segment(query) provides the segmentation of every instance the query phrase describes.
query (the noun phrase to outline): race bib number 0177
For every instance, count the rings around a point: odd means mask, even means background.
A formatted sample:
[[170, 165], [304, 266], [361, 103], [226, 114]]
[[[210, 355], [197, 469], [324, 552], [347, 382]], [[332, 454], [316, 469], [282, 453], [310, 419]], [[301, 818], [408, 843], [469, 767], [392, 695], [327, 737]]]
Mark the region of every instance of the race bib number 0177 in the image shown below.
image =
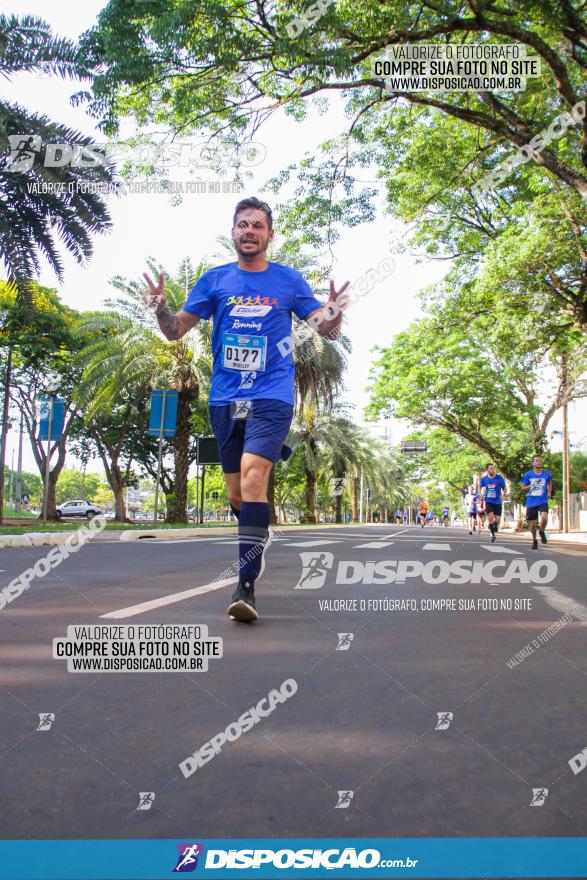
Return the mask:
[[244, 370], [265, 371], [267, 345], [267, 336], [246, 336], [230, 333], [223, 333], [223, 367], [235, 370]]

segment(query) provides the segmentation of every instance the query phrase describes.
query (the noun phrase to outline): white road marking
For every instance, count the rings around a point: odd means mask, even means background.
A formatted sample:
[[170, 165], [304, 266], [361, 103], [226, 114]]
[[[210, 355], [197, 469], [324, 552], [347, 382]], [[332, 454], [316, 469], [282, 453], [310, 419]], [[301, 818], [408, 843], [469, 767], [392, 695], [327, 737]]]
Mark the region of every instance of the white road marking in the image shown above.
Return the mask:
[[501, 545], [482, 545], [487, 551], [495, 553], [499, 553], [517, 555], [522, 555], [520, 551], [515, 550], [505, 547]]
[[214, 540], [210, 538], [203, 538], [165, 539], [156, 539], [142, 538], [135, 542], [134, 541], [120, 542], [130, 545], [137, 543], [145, 546], [152, 545], [152, 546], [161, 545], [179, 544], [196, 543], [204, 541]]
[[451, 551], [451, 545], [447, 543], [428, 543], [423, 545], [422, 550], [446, 550]]
[[329, 540], [312, 541], [298, 542], [291, 542], [285, 543], [285, 546], [296, 547], [311, 547], [324, 546], [329, 545], [335, 543], [340, 543], [343, 539], [331, 539]]
[[215, 581], [202, 586], [172, 594], [104, 614], [100, 618], [113, 619], [122, 619], [138, 615], [168, 605], [223, 588], [230, 585], [237, 583], [238, 577]]
[[393, 545], [393, 542], [372, 541], [374, 542], [363, 543], [365, 544], [354, 545], [354, 549], [358, 549], [362, 548], [366, 549], [377, 548], [382, 548]]
[[569, 613], [575, 618], [587, 625], [587, 607], [552, 588], [544, 585], [530, 584], [531, 588], [535, 590], [541, 594], [546, 602], [554, 609], [564, 614]]

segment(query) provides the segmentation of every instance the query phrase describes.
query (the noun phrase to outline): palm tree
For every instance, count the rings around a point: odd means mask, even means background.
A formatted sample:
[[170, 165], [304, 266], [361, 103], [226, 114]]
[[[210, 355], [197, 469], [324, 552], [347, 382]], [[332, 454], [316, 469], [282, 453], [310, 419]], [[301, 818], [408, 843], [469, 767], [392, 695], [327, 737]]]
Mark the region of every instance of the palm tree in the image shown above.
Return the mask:
[[[62, 245], [81, 263], [92, 255], [92, 235], [110, 230], [111, 219], [100, 189], [114, 186], [113, 169], [104, 163], [86, 167], [68, 164], [56, 167], [44, 167], [47, 144], [65, 144], [70, 147], [89, 147], [94, 141], [74, 130], [15, 104], [0, 99], [0, 258], [6, 267], [9, 282], [14, 282], [21, 293], [26, 296], [30, 278], [39, 272], [41, 253], [61, 280], [62, 266], [57, 243]], [[54, 37], [47, 22], [32, 16], [0, 15], [0, 73], [7, 79], [21, 72], [44, 72], [66, 78], [85, 78], [89, 72], [78, 48], [71, 41]]]
[[368, 433], [363, 429], [356, 428], [355, 451], [348, 464], [348, 473], [350, 477], [350, 496], [353, 522], [359, 522], [359, 504], [361, 472], [364, 480], [371, 492], [371, 500], [379, 504], [385, 509], [405, 501], [409, 495], [409, 490], [400, 453]]
[[387, 511], [398, 504], [403, 504], [408, 500], [410, 492], [407, 478], [403, 470], [401, 453], [381, 441], [367, 435], [367, 443], [368, 455], [364, 465], [364, 475], [367, 479], [371, 493], [371, 503], [382, 508], [385, 522], [387, 519]]
[[[79, 262], [87, 261], [92, 253], [91, 235], [109, 230], [111, 219], [102, 195], [92, 186], [80, 189], [80, 184], [113, 185], [113, 172], [108, 166], [82, 167], [65, 166], [44, 168], [46, 144], [55, 143], [81, 147], [91, 145], [91, 139], [42, 115], [30, 112], [20, 105], [0, 99], [0, 262], [4, 265], [8, 281], [32, 308], [31, 278], [40, 270], [40, 255], [44, 256], [61, 281], [62, 265], [57, 243], [61, 243]], [[68, 40], [56, 38], [51, 32], [49, 25], [40, 18], [0, 14], [0, 75], [8, 79], [20, 72], [43, 72], [63, 77], [84, 78], [89, 72], [76, 46]], [[12, 376], [12, 347], [9, 347], [3, 382], [4, 392], [0, 432], [0, 522], [2, 521], [4, 494], [4, 472], [10, 388]]]
[[[335, 405], [331, 411], [322, 411], [311, 401], [301, 407], [292, 432], [297, 447], [302, 448], [304, 474], [306, 483], [303, 520], [312, 523], [316, 523], [316, 487], [319, 471], [327, 468], [333, 477], [344, 477], [351, 461], [355, 461], [358, 447], [358, 432], [354, 422], [350, 419], [345, 406]], [[341, 522], [341, 505], [337, 498], [337, 522]]]
[[[173, 444], [175, 471], [172, 492], [167, 484], [162, 484], [167, 497], [167, 520], [181, 522], [187, 521], [187, 481], [190, 462], [191, 417], [200, 396], [207, 396], [212, 372], [211, 329], [207, 322], [199, 323], [193, 332], [176, 341], [162, 340], [155, 314], [143, 303], [144, 282], [135, 280], [129, 281], [117, 276], [111, 283], [122, 295], [105, 301], [108, 311], [93, 313], [82, 321], [82, 329], [95, 333], [96, 341], [84, 349], [81, 355], [84, 370], [78, 393], [79, 403], [86, 407], [89, 422], [97, 414], [110, 412], [114, 403], [125, 389], [165, 388], [178, 390], [178, 403], [176, 432]], [[187, 258], [181, 264], [175, 278], [164, 272], [166, 297], [171, 311], [178, 311], [184, 304], [187, 293], [207, 268], [202, 262], [195, 268]], [[148, 263], [149, 270], [156, 275], [163, 270], [152, 258]]]

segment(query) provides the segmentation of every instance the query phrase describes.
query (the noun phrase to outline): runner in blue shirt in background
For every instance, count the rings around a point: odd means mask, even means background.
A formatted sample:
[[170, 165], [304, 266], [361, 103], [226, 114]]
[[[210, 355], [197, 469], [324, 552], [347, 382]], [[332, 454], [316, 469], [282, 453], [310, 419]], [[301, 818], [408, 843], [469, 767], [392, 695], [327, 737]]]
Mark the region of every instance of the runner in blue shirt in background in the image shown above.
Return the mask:
[[478, 503], [479, 499], [474, 487], [472, 484], [469, 488], [468, 492], [465, 496], [465, 504], [469, 526], [469, 534], [471, 535], [475, 532], [477, 524], [478, 508]]
[[490, 461], [486, 466], [486, 473], [481, 479], [479, 484], [482, 497], [485, 499], [488, 522], [489, 529], [491, 533], [491, 543], [495, 543], [500, 521], [502, 515], [503, 503], [507, 497], [507, 490], [506, 483], [503, 477], [496, 472], [496, 464]]
[[[548, 543], [545, 531], [548, 518], [548, 502], [552, 495], [552, 478], [550, 472], [542, 468], [542, 458], [534, 455], [533, 462], [533, 469], [522, 476], [521, 486], [527, 497], [526, 502], [526, 518], [529, 524], [532, 537], [532, 549], [538, 549], [538, 543], [536, 537], [537, 528], [539, 524], [538, 533], [543, 544]], [[537, 522], [540, 514], [540, 523]]]
[[320, 335], [335, 339], [339, 334], [343, 311], [349, 300], [344, 295], [348, 282], [338, 291], [331, 280], [329, 301], [325, 303], [317, 299], [298, 271], [266, 260], [267, 247], [274, 237], [272, 214], [268, 204], [249, 197], [237, 203], [233, 219], [232, 237], [238, 261], [206, 271], [199, 279], [179, 312], [173, 315], [167, 306], [162, 273], [156, 285], [145, 273], [149, 289], [145, 294], [145, 303], [154, 310], [162, 331], [169, 340], [179, 340], [202, 319], [213, 318], [213, 371], [210, 392], [210, 419], [217, 441], [229, 499], [238, 523], [239, 543], [238, 584], [227, 612], [232, 619], [248, 622], [258, 619], [254, 593], [255, 581], [260, 575], [269, 532], [268, 480], [273, 464], [290, 451], [284, 445], [293, 416], [294, 382], [292, 315], [308, 322]]
[[446, 505], [442, 507], [442, 513], [443, 523], [445, 527], [448, 527], [449, 523], [449, 507], [450, 506]]

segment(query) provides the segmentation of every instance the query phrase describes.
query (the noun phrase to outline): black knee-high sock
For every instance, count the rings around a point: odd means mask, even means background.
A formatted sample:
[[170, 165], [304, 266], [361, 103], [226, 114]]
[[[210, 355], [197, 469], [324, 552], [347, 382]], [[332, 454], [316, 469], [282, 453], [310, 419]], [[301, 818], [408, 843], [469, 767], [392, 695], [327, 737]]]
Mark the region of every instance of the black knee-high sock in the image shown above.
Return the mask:
[[238, 528], [239, 544], [239, 578], [241, 582], [254, 582], [260, 571], [263, 549], [268, 536], [269, 522], [269, 505], [265, 502], [243, 502], [240, 512]]

